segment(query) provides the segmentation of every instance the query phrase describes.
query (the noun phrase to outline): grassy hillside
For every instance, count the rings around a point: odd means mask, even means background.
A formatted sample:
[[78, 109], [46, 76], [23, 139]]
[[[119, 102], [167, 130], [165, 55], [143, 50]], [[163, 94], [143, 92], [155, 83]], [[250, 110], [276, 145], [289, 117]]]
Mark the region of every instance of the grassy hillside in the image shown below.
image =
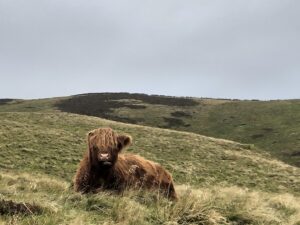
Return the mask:
[[[216, 139], [189, 133], [114, 122], [98, 118], [54, 111], [46, 104], [53, 104], [52, 100], [45, 100], [43, 106], [46, 112], [0, 112], [0, 202], [0, 222], [14, 224], [291, 224], [295, 225], [300, 223], [300, 169], [278, 161], [266, 154], [256, 152], [255, 147], [221, 139]], [[161, 163], [165, 167], [172, 172], [181, 199], [176, 203], [171, 203], [153, 193], [144, 194], [129, 191], [122, 197], [107, 193], [83, 196], [73, 192], [69, 186], [78, 163], [86, 147], [85, 135], [89, 130], [102, 126], [109, 126], [118, 131], [130, 134], [134, 139], [134, 143], [127, 151], [134, 152]], [[16, 203], [25, 203], [26, 207], [23, 211], [10, 205]], [[13, 203], [8, 202], [13, 199]]]
[[179, 98], [160, 96], [152, 96], [137, 94], [115, 93], [93, 94], [75, 96], [71, 98], [57, 103], [56, 106], [63, 111], [96, 116], [123, 122], [159, 127], [192, 132], [214, 137], [228, 139], [244, 143], [251, 143], [269, 152], [274, 156], [290, 164], [300, 166], [300, 100], [266, 101], [248, 101], [213, 99]]
[[49, 112], [57, 110], [68, 112], [94, 116], [127, 123], [137, 124], [178, 130], [191, 132], [214, 137], [227, 139], [245, 143], [254, 144], [261, 149], [270, 153], [277, 158], [293, 165], [300, 166], [300, 100], [264, 101], [247, 101], [215, 99], [179, 98], [160, 96], [152, 96], [141, 94], [115, 93], [103, 93], [101, 94], [88, 94], [75, 96], [67, 98], [59, 98], [32, 100], [27, 101], [4, 99], [0, 105], [0, 112], [22, 111], [23, 112], [38, 111]]

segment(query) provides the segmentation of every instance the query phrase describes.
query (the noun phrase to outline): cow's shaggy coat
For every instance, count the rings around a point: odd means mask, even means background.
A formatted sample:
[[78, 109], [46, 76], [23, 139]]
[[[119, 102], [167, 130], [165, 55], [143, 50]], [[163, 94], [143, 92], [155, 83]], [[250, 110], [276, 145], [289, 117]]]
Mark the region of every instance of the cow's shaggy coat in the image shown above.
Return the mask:
[[88, 148], [78, 168], [74, 181], [74, 185], [75, 191], [84, 193], [89, 192], [94, 192], [107, 189], [122, 191], [128, 188], [137, 188], [156, 189], [172, 200], [177, 198], [173, 183], [172, 176], [160, 165], [154, 162], [147, 160], [140, 156], [132, 154], [119, 154], [121, 150], [131, 144], [132, 140], [130, 136], [124, 135], [119, 135], [110, 128], [99, 128], [88, 133]]

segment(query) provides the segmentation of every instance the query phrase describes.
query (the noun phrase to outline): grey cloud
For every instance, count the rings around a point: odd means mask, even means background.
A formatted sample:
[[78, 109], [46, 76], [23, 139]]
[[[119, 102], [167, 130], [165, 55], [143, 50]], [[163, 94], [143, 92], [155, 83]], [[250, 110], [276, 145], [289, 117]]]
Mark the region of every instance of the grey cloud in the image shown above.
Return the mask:
[[56, 0], [46, 1], [30, 0], [26, 1], [14, 0], [0, 0], [0, 97], [32, 98], [65, 95], [86, 92], [123, 91], [184, 96], [273, 99], [280, 98], [300, 98], [296, 83], [300, 83], [299, 69], [300, 71], [300, 41], [300, 2], [295, 0], [261, 0], [245, 1], [199, 0], [181, 1], [177, 0], [153, 1], [110, 1]]

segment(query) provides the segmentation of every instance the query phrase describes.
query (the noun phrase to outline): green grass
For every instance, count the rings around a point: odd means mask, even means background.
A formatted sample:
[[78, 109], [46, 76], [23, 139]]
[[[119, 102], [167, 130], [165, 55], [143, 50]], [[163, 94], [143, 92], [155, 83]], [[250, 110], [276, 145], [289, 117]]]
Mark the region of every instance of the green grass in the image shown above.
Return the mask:
[[216, 139], [190, 133], [118, 123], [98, 118], [57, 112], [51, 113], [26, 113], [1, 113], [0, 132], [0, 169], [19, 170], [29, 172], [38, 172], [55, 176], [70, 181], [86, 147], [86, 140], [85, 136], [88, 131], [97, 127], [109, 126], [118, 131], [130, 134], [135, 142], [128, 150], [160, 163], [172, 172], [176, 183], [204, 187], [217, 184], [234, 185], [267, 191], [289, 192], [296, 193], [300, 192], [299, 169], [285, 164], [272, 158], [266, 154], [260, 154], [252, 150], [256, 147], [225, 140]]
[[250, 143], [255, 145], [265, 151], [267, 151], [279, 159], [296, 166], [300, 167], [300, 100], [250, 101], [215, 99], [179, 98], [160, 96], [151, 96], [135, 94], [119, 93], [92, 94], [76, 96], [63, 101], [57, 102], [56, 106], [63, 111], [96, 116], [123, 122], [178, 130], [191, 132], [209, 136], [237, 141], [243, 143]]
[[59, 179], [54, 179], [44, 175], [32, 175], [25, 173], [7, 173], [1, 176], [0, 190], [1, 198], [7, 199], [11, 199], [16, 202], [25, 202], [37, 205], [44, 210], [42, 213], [25, 215], [20, 214], [0, 216], [0, 224], [24, 224], [28, 225], [37, 224], [49, 224], [124, 224], [128, 225], [173, 224], [192, 224], [227, 225], [244, 224], [267, 225], [295, 225], [299, 224], [300, 218], [300, 212], [299, 197], [295, 197], [290, 194], [274, 194], [257, 191], [251, 191], [235, 187], [231, 187], [227, 188], [216, 186], [209, 188], [202, 188], [196, 189], [186, 186], [177, 186], [179, 197], [178, 202], [174, 203], [160, 197], [155, 193], [147, 193], [128, 191], [121, 196], [114, 195], [108, 192], [95, 195], [81, 195], [70, 190], [69, 184]]
[[[56, 112], [40, 113], [34, 112], [0, 113], [0, 168], [1, 174], [0, 181], [0, 198], [37, 205], [44, 209], [43, 213], [38, 215], [0, 215], [0, 222], [12, 224], [295, 224], [300, 221], [299, 215], [300, 211], [299, 200], [300, 188], [300, 169], [293, 167], [271, 158], [266, 154], [259, 154], [251, 150], [254, 146], [182, 132], [119, 123], [92, 117]], [[106, 193], [83, 196], [74, 192], [70, 187], [77, 165], [86, 147], [85, 133], [98, 126], [109, 126], [118, 131], [130, 134], [134, 139], [134, 145], [127, 150], [144, 156], [149, 159], [155, 160], [172, 172], [180, 198], [176, 204], [160, 198], [156, 193], [142, 193], [129, 191], [122, 196]]]
[[140, 94], [116, 93], [104, 93], [100, 94], [89, 94], [70, 97], [21, 101], [17, 100], [0, 105], [0, 112], [51, 112], [59, 110], [68, 112], [94, 116], [122, 122], [191, 132], [204, 135], [232, 140], [243, 143], [254, 144], [263, 151], [267, 151], [275, 157], [292, 165], [300, 166], [300, 100], [248, 101], [217, 99], [179, 98], [160, 96], [151, 96]]
[[55, 109], [55, 104], [65, 99], [68, 99], [65, 97], [62, 97], [58, 98], [49, 98], [45, 99], [27, 100], [17, 99], [10, 101], [6, 103], [0, 104], [0, 112], [39, 112], [41, 111], [46, 112], [50, 112], [57, 111], [56, 107]]
[[[229, 101], [207, 100], [199, 100], [200, 104], [197, 106], [187, 107], [152, 105], [146, 105], [147, 109], [133, 109], [124, 107], [115, 109], [111, 115], [132, 120], [135, 118], [144, 118], [136, 123], [140, 124], [191, 132], [214, 137], [227, 139], [245, 143], [249, 143], [254, 144], [263, 150], [267, 151], [279, 159], [294, 165], [300, 166], [300, 100], [286, 101], [271, 101], [267, 102], [249, 101]], [[189, 116], [171, 116], [177, 112], [182, 112]]]
[[[0, 215], [0, 224], [131, 224], [201, 224], [208, 225], [213, 224], [240, 225], [244, 224], [263, 225], [300, 225], [300, 168], [288, 165], [252, 145], [208, 137], [193, 133], [121, 123], [94, 117], [61, 112], [52, 106], [61, 99], [43, 99], [45, 100], [12, 102], [1, 106], [0, 119], [0, 200], [4, 200], [35, 205], [42, 209], [41, 213], [25, 215], [21, 213]], [[106, 192], [95, 195], [82, 195], [74, 192], [71, 187], [71, 182], [79, 162], [86, 148], [86, 134], [90, 129], [110, 126], [120, 133], [127, 133], [133, 137], [133, 145], [126, 150], [143, 156], [160, 163], [173, 174], [179, 198], [178, 202], [172, 203], [153, 192], [142, 192], [129, 190], [121, 196]], [[172, 114], [178, 117], [190, 118], [188, 112]], [[223, 99], [216, 106], [223, 103]]]

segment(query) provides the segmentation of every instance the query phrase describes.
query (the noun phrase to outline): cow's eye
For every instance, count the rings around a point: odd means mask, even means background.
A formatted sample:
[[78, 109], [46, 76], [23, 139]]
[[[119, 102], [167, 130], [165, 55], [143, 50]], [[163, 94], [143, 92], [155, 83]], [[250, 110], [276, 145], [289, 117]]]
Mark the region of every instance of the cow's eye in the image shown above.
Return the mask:
[[119, 152], [122, 148], [122, 144], [120, 143], [118, 143], [117, 148], [117, 149]]

